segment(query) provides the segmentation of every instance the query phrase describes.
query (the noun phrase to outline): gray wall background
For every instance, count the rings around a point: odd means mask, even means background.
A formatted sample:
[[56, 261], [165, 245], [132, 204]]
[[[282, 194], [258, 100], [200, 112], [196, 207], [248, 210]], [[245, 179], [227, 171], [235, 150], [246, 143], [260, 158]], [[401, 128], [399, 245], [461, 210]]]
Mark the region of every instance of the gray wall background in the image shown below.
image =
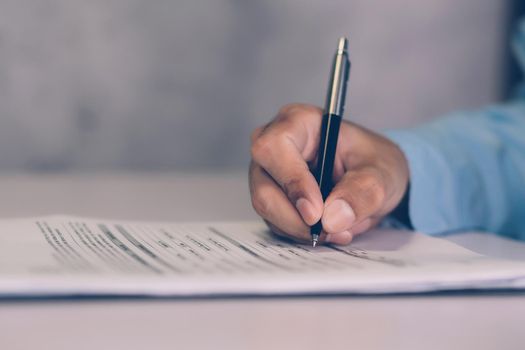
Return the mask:
[[331, 57], [339, 35], [349, 35], [353, 66], [347, 108], [351, 119], [375, 129], [408, 126], [456, 109], [474, 108], [499, 99], [501, 77], [505, 11], [504, 2], [489, 0], [456, 0], [252, 1], [218, 0], [189, 1], [139, 0], [0, 0], [0, 171], [37, 170], [158, 169], [245, 166], [249, 156], [249, 133], [252, 128], [268, 121], [282, 104], [295, 101], [323, 104]]

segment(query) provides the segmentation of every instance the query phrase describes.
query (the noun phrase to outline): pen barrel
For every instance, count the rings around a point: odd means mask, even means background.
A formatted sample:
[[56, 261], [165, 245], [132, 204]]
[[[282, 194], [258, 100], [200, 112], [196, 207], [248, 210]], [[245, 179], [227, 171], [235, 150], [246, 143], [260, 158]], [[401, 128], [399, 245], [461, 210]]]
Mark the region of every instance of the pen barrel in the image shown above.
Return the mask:
[[346, 51], [340, 52], [338, 51], [334, 57], [333, 61], [325, 107], [324, 109], [325, 113], [341, 116], [343, 115], [345, 103], [347, 84], [349, 78], [351, 65]]
[[[339, 41], [338, 47], [333, 61], [325, 107], [322, 119], [320, 138], [317, 161], [317, 165], [313, 173], [319, 186], [322, 196], [324, 202], [333, 188], [333, 171], [340, 125], [344, 109], [347, 84], [350, 70], [350, 62], [348, 58], [347, 47], [347, 39], [343, 37]], [[311, 227], [312, 242], [314, 247], [318, 241], [322, 228], [322, 222], [320, 220]]]
[[338, 140], [339, 130], [342, 117], [335, 114], [327, 114], [329, 113], [323, 115], [317, 161], [317, 166], [314, 173], [316, 180], [319, 185], [323, 200], [327, 198], [331, 191], [333, 186], [333, 171], [335, 158], [336, 148]]

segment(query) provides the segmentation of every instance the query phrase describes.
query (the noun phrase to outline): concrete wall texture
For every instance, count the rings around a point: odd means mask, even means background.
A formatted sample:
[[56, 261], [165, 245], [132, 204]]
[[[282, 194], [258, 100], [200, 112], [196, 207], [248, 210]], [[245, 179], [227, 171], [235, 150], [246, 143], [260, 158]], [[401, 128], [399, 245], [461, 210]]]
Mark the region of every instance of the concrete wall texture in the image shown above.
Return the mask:
[[503, 27], [505, 9], [503, 2], [487, 0], [435, 0], [275, 1], [203, 0], [199, 1], [137, 0], [0, 0], [0, 170], [173, 169], [244, 166], [249, 158], [249, 132], [254, 126], [267, 122], [282, 104], [296, 101], [323, 104], [332, 54], [339, 36], [349, 35], [352, 69], [346, 117], [375, 129], [407, 126], [433, 118], [455, 109], [475, 108], [498, 99], [502, 69], [502, 49], [507, 44]]

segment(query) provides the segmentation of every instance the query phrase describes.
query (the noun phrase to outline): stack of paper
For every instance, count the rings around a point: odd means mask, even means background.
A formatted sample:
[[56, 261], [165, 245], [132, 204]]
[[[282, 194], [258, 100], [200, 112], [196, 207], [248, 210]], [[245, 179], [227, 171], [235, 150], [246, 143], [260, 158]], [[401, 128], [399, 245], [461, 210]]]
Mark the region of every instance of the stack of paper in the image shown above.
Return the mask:
[[380, 230], [359, 236], [347, 247], [325, 246], [315, 248], [282, 240], [270, 234], [263, 223], [186, 223], [126, 222], [55, 216], [0, 221], [0, 296], [21, 296], [119, 295], [176, 296], [334, 294], [361, 293], [399, 293], [467, 289], [525, 288], [525, 262], [496, 259], [472, 252], [445, 240], [407, 231]]

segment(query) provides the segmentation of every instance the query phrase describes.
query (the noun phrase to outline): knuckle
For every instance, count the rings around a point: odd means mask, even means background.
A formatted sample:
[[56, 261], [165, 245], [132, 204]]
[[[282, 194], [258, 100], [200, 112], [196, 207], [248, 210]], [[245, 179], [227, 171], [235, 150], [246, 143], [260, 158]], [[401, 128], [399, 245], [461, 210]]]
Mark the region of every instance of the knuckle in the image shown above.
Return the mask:
[[271, 201], [269, 201], [263, 190], [259, 189], [257, 189], [253, 191], [252, 196], [252, 205], [254, 209], [261, 217], [266, 218], [269, 216], [270, 212]]
[[304, 118], [305, 115], [322, 115], [322, 109], [316, 106], [307, 104], [297, 103], [292, 103], [281, 107], [277, 115], [279, 119], [287, 119], [292, 120]]
[[274, 155], [277, 156], [280, 152], [285, 151], [289, 145], [290, 141], [290, 136], [286, 130], [281, 130], [271, 133], [273, 134], [264, 134], [260, 136], [252, 143], [251, 148], [251, 157], [258, 163], [262, 165], [266, 164], [267, 160]]
[[250, 139], [253, 145], [254, 142], [259, 136], [264, 129], [265, 128], [261, 126], [256, 128], [251, 132]]
[[260, 162], [260, 160], [265, 158], [270, 152], [271, 151], [273, 142], [272, 141], [270, 137], [264, 135], [259, 137], [252, 143], [251, 150], [251, 154], [252, 158], [258, 162]]
[[279, 109], [278, 114], [280, 116], [284, 116], [293, 114], [298, 110], [302, 109], [304, 105], [297, 103], [290, 103], [283, 106]]

